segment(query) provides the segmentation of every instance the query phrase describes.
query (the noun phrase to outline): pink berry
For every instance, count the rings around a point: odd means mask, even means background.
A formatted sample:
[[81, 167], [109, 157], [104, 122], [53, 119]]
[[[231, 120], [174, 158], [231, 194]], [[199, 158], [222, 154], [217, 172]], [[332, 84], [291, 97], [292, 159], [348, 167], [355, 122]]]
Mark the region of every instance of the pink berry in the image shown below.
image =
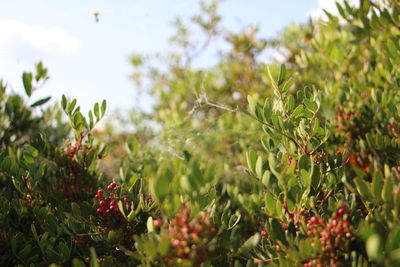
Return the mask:
[[172, 241], [172, 246], [175, 247], [179, 246], [180, 242], [180, 241], [176, 239]]
[[108, 185], [107, 189], [110, 190], [114, 189], [114, 187], [115, 189], [117, 185], [114, 183], [110, 183], [112, 184]]
[[154, 225], [157, 227], [161, 227], [162, 225], [162, 220], [161, 219], [157, 219], [154, 221]]
[[266, 236], [267, 232], [264, 230], [261, 231], [261, 236]]
[[335, 228], [335, 232], [336, 234], [340, 234], [343, 233], [343, 229], [341, 228]]
[[314, 224], [318, 223], [318, 218], [315, 216], [314, 216], [310, 218], [310, 222]]
[[99, 208], [98, 207], [97, 212], [99, 215], [103, 215], [104, 213], [104, 209], [103, 208]]
[[119, 210], [118, 206], [113, 206], [111, 207], [110, 208], [110, 209], [116, 212], [120, 211]]
[[348, 211], [348, 210], [346, 205], [341, 205], [341, 206], [338, 211], [337, 214], [340, 218], [341, 217], [349, 212]]

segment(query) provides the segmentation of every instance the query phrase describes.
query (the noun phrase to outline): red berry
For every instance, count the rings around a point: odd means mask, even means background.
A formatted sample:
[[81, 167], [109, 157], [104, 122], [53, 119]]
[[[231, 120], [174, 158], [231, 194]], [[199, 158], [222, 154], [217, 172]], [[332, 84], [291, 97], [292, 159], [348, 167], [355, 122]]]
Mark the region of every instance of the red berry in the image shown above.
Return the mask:
[[103, 208], [99, 208], [98, 207], [97, 212], [99, 215], [103, 215], [104, 213], [104, 209]]
[[350, 226], [350, 221], [348, 220], [344, 220], [343, 223], [343, 227], [345, 228], [349, 228]]
[[119, 210], [118, 206], [113, 206], [109, 208], [111, 209], [111, 210], [116, 212], [120, 211]]
[[110, 199], [112, 198], [108, 197], [104, 199], [106, 202], [110, 202], [112, 200]]
[[104, 192], [104, 191], [100, 189], [100, 190], [97, 191], [97, 194], [100, 196], [102, 196]]
[[343, 233], [343, 229], [341, 228], [335, 228], [335, 232], [336, 234], [340, 234]]
[[318, 223], [318, 218], [315, 216], [314, 216], [310, 218], [310, 222], [314, 224]]
[[261, 236], [266, 236], [267, 232], [264, 230], [261, 231]]
[[104, 208], [105, 207], [108, 205], [107, 201], [103, 200], [101, 200], [99, 204], [100, 204], [100, 206]]
[[346, 205], [341, 205], [341, 206], [338, 211], [337, 214], [339, 217], [340, 217], [348, 213], [348, 210]]
[[276, 245], [275, 248], [276, 251], [280, 251], [281, 249], [282, 248], [278, 245]]
[[158, 218], [158, 220], [157, 218], [154, 222], [154, 225], [157, 227], [161, 227], [162, 225], [162, 220]]
[[112, 183], [107, 186], [107, 190], [114, 190], [112, 189], [116, 188], [117, 185], [114, 183]]
[[97, 194], [96, 193], [95, 198], [100, 199], [101, 197], [101, 196]]
[[176, 239], [172, 241], [172, 246], [175, 247], [179, 246], [180, 242], [180, 241]]

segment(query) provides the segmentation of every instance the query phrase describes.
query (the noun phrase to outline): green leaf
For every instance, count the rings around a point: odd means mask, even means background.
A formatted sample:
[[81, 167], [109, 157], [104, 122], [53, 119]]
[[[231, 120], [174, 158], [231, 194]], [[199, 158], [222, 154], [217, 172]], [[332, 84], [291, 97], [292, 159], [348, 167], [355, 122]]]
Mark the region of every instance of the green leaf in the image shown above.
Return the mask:
[[258, 233], [256, 233], [244, 242], [242, 246], [240, 247], [238, 252], [240, 253], [244, 253], [249, 251], [257, 246], [261, 238], [260, 234]]
[[319, 122], [318, 118], [315, 118], [312, 128], [312, 134], [314, 137], [317, 133], [318, 134], [320, 128], [319, 123]]
[[61, 254], [63, 261], [64, 262], [68, 260], [69, 260], [71, 249], [67, 246], [65, 242], [60, 242], [60, 244], [58, 246], [58, 251], [59, 251], [63, 254]]
[[92, 246], [90, 249], [91, 256], [91, 260], [90, 265], [92, 267], [100, 267], [100, 266], [97, 260], [97, 255], [95, 250]]
[[108, 234], [108, 241], [111, 246], [114, 246], [118, 244], [122, 238], [122, 231], [120, 230], [110, 230]]
[[377, 234], [373, 234], [367, 239], [366, 244], [366, 250], [368, 255], [371, 260], [375, 261], [379, 261], [382, 256], [383, 256], [382, 252], [383, 248], [383, 243], [381, 237]]
[[269, 66], [267, 66], [267, 73], [271, 82], [272, 85], [275, 90], [278, 90], [278, 87], [271, 73]]
[[103, 100], [101, 106], [101, 117], [103, 117], [105, 113], [107, 104], [106, 100]]
[[246, 157], [247, 165], [250, 171], [250, 172], [255, 173], [255, 169], [256, 165], [257, 157], [256, 153], [253, 151], [251, 151], [246, 153]]
[[282, 226], [277, 219], [273, 218], [272, 217], [269, 221], [270, 228], [268, 232], [270, 235], [272, 239], [281, 241], [282, 242], [285, 244], [287, 244], [287, 243], [284, 231], [282, 227]]
[[18, 252], [18, 257], [23, 258], [21, 259], [26, 259], [30, 254], [32, 250], [32, 245], [29, 244], [25, 246], [22, 250]]
[[300, 106], [297, 106], [291, 114], [290, 117], [292, 118], [296, 118], [301, 116], [304, 109], [303, 105], [298, 105]]
[[163, 169], [165, 170], [160, 170], [159, 175], [156, 179], [154, 185], [154, 191], [155, 195], [158, 200], [162, 201], [169, 192], [170, 190], [170, 185], [169, 187], [170, 182], [172, 179], [172, 174], [169, 169]]
[[62, 258], [60, 254], [53, 249], [48, 247], [47, 249], [46, 247], [46, 251], [45, 251], [48, 258], [50, 262], [57, 263], [62, 261]]
[[39, 242], [39, 238], [35, 227], [34, 224], [31, 224], [31, 230], [36, 241]]
[[237, 212], [231, 216], [228, 223], [228, 229], [231, 229], [238, 224], [241, 218], [241, 214], [238, 212]]
[[95, 103], [94, 108], [93, 110], [96, 117], [97, 121], [100, 119], [99, 108], [99, 104], [97, 103]]
[[286, 68], [285, 64], [281, 64], [278, 78], [278, 86], [279, 86], [285, 81], [286, 77]]
[[361, 196], [364, 200], [369, 200], [371, 199], [371, 195], [368, 186], [365, 181], [358, 177], [354, 179], [354, 182], [356, 186], [357, 190]]
[[250, 113], [255, 116], [256, 116], [256, 103], [254, 99], [249, 95], [248, 94], [247, 98], [249, 106]]
[[311, 184], [311, 176], [309, 172], [304, 169], [302, 169], [301, 171], [300, 169], [301, 179], [302, 177], [302, 182], [306, 188], [310, 188]]
[[271, 214], [272, 216], [276, 214], [276, 202], [272, 195], [268, 193], [265, 197], [265, 203], [267, 210], [270, 216]]
[[383, 186], [384, 182], [382, 173], [381, 172], [377, 172], [373, 177], [372, 183], [371, 186], [372, 192], [374, 196], [374, 200], [379, 201], [382, 199], [381, 196]]
[[155, 227], [154, 226], [154, 222], [152, 217], [150, 216], [149, 216], [146, 223], [147, 229], [148, 232], [151, 233], [149, 232], [154, 232]]
[[76, 258], [75, 257], [72, 261], [72, 266], [75, 267], [86, 267], [86, 265], [80, 260]]
[[93, 114], [91, 110], [90, 109], [88, 113], [89, 119], [89, 128], [92, 129], [94, 125], [94, 123]]
[[299, 170], [309, 170], [311, 166], [311, 162], [309, 156], [305, 155], [302, 155], [299, 160], [298, 162], [298, 166]]
[[261, 156], [259, 156], [256, 163], [255, 170], [258, 178], [261, 179], [263, 175], [262, 164], [262, 160]]
[[68, 109], [67, 114], [71, 114], [74, 109], [77, 102], [77, 101], [76, 99], [72, 99], [74, 100], [68, 105]]
[[22, 76], [23, 84], [26, 94], [30, 97], [32, 93], [32, 83], [33, 77], [32, 73], [24, 72]]
[[390, 177], [387, 177], [385, 180], [384, 185], [382, 191], [382, 199], [387, 202], [391, 202], [393, 199], [393, 183]]
[[340, 15], [344, 18], [346, 19], [347, 17], [347, 15], [341, 5], [337, 2], [336, 1], [336, 6]]
[[47, 98], [43, 98], [37, 101], [30, 105], [32, 108], [35, 107], [42, 105], [49, 101], [51, 98], [52, 97], [45, 97]]
[[67, 100], [64, 94], [63, 93], [61, 101], [61, 105], [64, 111], [66, 111], [67, 104]]
[[385, 248], [386, 250], [387, 251], [391, 251], [400, 248], [400, 226], [398, 226], [391, 230], [388, 236]]
[[71, 206], [72, 214], [76, 217], [80, 217], [81, 215], [81, 208], [77, 203], [73, 202], [72, 204], [71, 202]]
[[310, 100], [306, 99], [305, 98], [303, 102], [304, 104], [308, 109], [314, 113], [317, 111], [318, 107], [318, 105], [314, 102]]

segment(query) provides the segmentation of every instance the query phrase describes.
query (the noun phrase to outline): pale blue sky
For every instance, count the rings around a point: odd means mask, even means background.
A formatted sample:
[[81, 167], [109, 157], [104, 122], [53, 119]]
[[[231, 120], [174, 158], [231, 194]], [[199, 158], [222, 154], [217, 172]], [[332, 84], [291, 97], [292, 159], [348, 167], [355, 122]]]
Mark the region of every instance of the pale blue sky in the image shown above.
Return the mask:
[[[77, 98], [79, 103], [89, 108], [95, 102], [106, 98], [111, 108], [129, 108], [135, 104], [135, 89], [128, 76], [131, 70], [127, 57], [133, 52], [142, 53], [163, 52], [167, 47], [167, 41], [173, 32], [170, 22], [177, 16], [190, 17], [198, 8], [198, 1], [180, 0], [121, 0], [117, 1], [105, 0], [71, 0], [65, 1], [43, 0], [0, 0], [0, 76], [6, 80], [15, 91], [22, 91], [20, 76], [23, 70], [32, 70], [34, 62], [41, 60], [48, 67], [51, 78], [43, 89], [33, 96], [33, 100], [43, 96], [51, 95], [56, 101], [60, 99], [61, 94]], [[305, 22], [312, 11], [332, 0], [245, 0], [225, 0], [221, 5], [220, 13], [225, 27], [234, 30], [238, 30], [249, 24], [258, 25], [261, 30], [259, 36], [270, 37], [292, 21]], [[100, 23], [95, 23], [91, 10], [100, 10]], [[211, 61], [211, 58], [204, 58], [204, 62]]]

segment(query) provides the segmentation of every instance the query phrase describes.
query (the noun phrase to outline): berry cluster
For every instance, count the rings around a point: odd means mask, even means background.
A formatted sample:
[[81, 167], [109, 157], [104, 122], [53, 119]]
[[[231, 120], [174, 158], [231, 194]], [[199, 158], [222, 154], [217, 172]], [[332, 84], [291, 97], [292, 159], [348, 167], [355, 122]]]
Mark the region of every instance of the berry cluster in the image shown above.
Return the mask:
[[104, 218], [109, 216], [109, 215], [113, 213], [116, 214], [120, 214], [120, 212], [117, 203], [119, 199], [116, 192], [113, 190], [115, 190], [117, 186], [115, 183], [112, 183], [107, 186], [107, 191], [111, 191], [106, 195], [109, 195], [105, 197], [104, 195], [105, 191], [100, 189], [95, 196], [95, 198], [99, 200], [99, 204], [100, 206], [97, 210], [98, 215], [99, 215]]
[[29, 205], [32, 206], [33, 196], [33, 194], [32, 194], [30, 186], [29, 187], [28, 182], [29, 176], [24, 176], [23, 178], [22, 176], [23, 184], [24, 188], [27, 190], [28, 194], [26, 195], [26, 199]]
[[183, 204], [180, 209], [179, 213], [171, 220], [170, 226], [168, 232], [171, 244], [174, 249], [174, 257], [165, 259], [170, 263], [174, 263], [174, 261], [179, 264], [186, 260], [194, 261], [196, 265], [205, 261], [209, 251], [209, 242], [217, 232], [215, 227], [211, 224], [211, 219], [206, 212], [202, 212], [198, 217], [190, 221], [190, 208], [184, 204]]
[[397, 133], [398, 129], [400, 128], [399, 125], [395, 124], [397, 123], [390, 124], [390, 122], [387, 126], [387, 129], [393, 133], [393, 134]]
[[346, 205], [342, 205], [329, 221], [327, 222], [315, 216], [312, 217], [308, 220], [307, 225], [308, 230], [306, 234], [316, 240], [313, 242], [320, 242], [322, 249], [322, 253], [319, 258], [316, 258], [302, 265], [305, 267], [318, 266], [322, 266], [322, 264], [328, 264], [331, 266], [337, 266], [342, 252], [348, 248], [352, 235], [351, 228], [350, 230], [351, 224], [348, 218], [349, 212]]
[[79, 173], [78, 166], [76, 166], [75, 161], [76, 161], [75, 156], [78, 152], [81, 147], [79, 144], [75, 144], [77, 145], [68, 145], [67, 148], [66, 154], [68, 161], [69, 166], [71, 171], [71, 173], [73, 176], [75, 178], [79, 176]]
[[321, 164], [324, 160], [327, 155], [327, 153], [323, 151], [316, 153], [313, 159], [314, 163], [317, 165]]
[[338, 119], [345, 122], [346, 121], [347, 121], [356, 113], [353, 111], [345, 111], [345, 108], [343, 106], [339, 106], [339, 111], [337, 115], [337, 119]]
[[[340, 105], [338, 113], [336, 115], [336, 123], [340, 131], [345, 131], [349, 130], [350, 125], [353, 118], [356, 115], [354, 111], [346, 111], [344, 107]], [[359, 114], [356, 116], [360, 117], [363, 115]]]

